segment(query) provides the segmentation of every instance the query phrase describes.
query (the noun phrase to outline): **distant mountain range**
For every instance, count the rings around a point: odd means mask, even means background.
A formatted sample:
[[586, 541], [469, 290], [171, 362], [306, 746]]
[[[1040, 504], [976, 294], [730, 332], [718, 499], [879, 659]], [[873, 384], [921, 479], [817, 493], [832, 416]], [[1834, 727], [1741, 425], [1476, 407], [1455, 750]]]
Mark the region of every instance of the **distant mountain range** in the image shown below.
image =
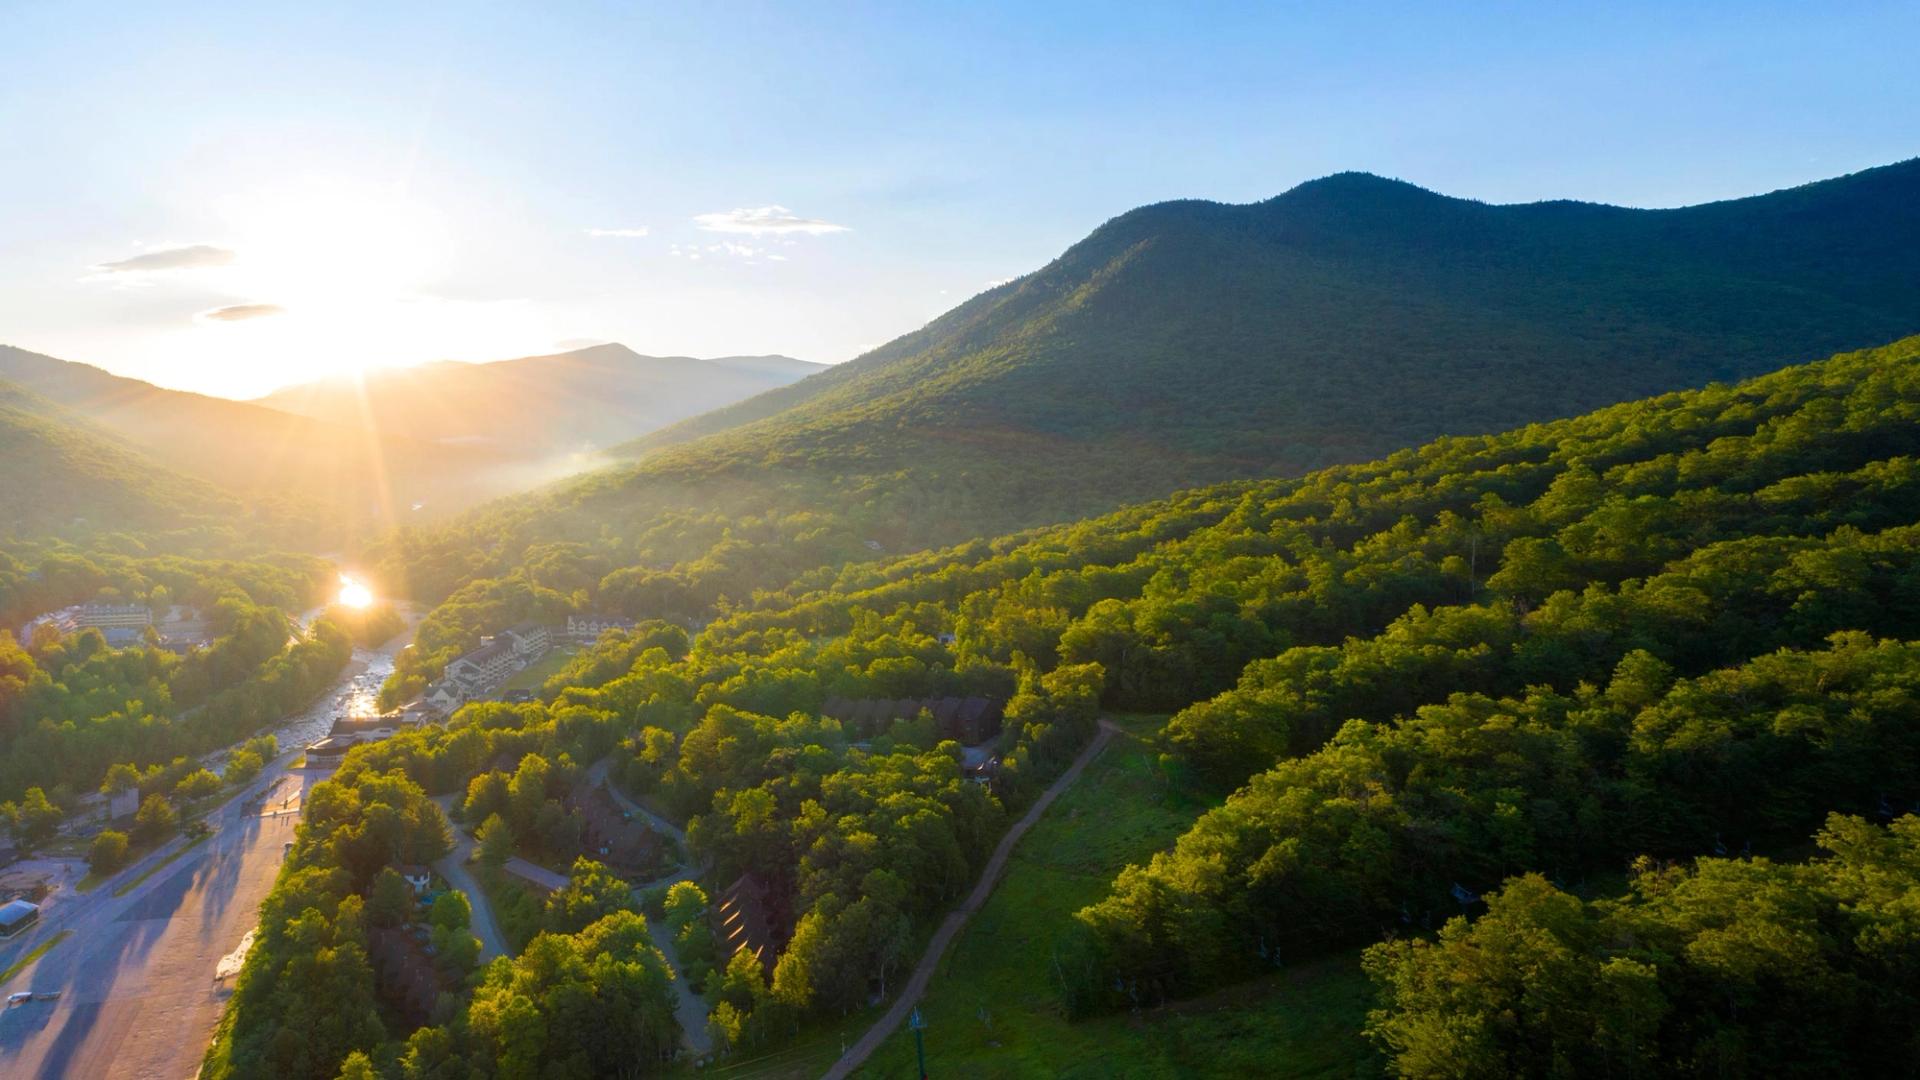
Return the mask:
[[625, 474], [582, 480], [574, 494], [611, 512], [631, 500], [648, 512], [691, 489], [726, 488], [736, 505], [783, 505], [768, 494], [779, 487], [856, 493], [866, 530], [912, 544], [1072, 517], [1199, 483], [1363, 460], [1445, 434], [1492, 431], [1892, 340], [1920, 329], [1920, 277], [1910, 265], [1920, 233], [1920, 160], [1768, 194], [1675, 210], [1639, 210], [1564, 201], [1502, 206], [1449, 197], [1365, 173], [1335, 174], [1252, 206], [1186, 201], [1147, 206], [1115, 218], [1041, 270], [977, 296], [918, 331], [814, 377], [655, 432], [618, 449], [642, 460]]
[[492, 447], [519, 456], [531, 449], [543, 453], [594, 450], [821, 372], [825, 366], [776, 355], [712, 358], [642, 356], [620, 344], [605, 344], [566, 353], [479, 364], [450, 361], [375, 371], [284, 388], [258, 400], [257, 404], [347, 427], [362, 428], [378, 434], [448, 444]]
[[[782, 357], [646, 358], [614, 344], [574, 352], [487, 364], [438, 363], [422, 369], [371, 372], [364, 395], [344, 381], [289, 388], [261, 402], [243, 402], [158, 387], [81, 364], [0, 345], [0, 386], [7, 389], [10, 460], [78, 461], [76, 446], [94, 446], [92, 481], [77, 486], [31, 511], [34, 523], [72, 526], [76, 518], [128, 529], [179, 514], [134, 514], [142, 493], [109, 494], [103, 484], [165, 474], [207, 482], [194, 489], [252, 506], [264, 498], [294, 506], [323, 530], [314, 543], [341, 544], [394, 524], [429, 518], [553, 479], [593, 463], [587, 451], [806, 375], [818, 366]], [[64, 447], [41, 441], [65, 431]], [[25, 532], [27, 510], [13, 524]]]

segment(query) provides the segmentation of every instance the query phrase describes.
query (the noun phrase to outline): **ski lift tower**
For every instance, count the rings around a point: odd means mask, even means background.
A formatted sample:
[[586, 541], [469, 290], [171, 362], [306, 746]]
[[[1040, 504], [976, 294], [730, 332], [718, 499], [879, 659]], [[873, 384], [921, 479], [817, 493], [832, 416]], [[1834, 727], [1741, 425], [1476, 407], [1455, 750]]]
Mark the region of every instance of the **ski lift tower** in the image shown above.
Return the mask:
[[915, 1036], [916, 1052], [918, 1064], [918, 1075], [921, 1080], [929, 1080], [925, 1063], [923, 1036], [925, 1025], [920, 1012], [916, 1006], [910, 1018], [909, 1025]]

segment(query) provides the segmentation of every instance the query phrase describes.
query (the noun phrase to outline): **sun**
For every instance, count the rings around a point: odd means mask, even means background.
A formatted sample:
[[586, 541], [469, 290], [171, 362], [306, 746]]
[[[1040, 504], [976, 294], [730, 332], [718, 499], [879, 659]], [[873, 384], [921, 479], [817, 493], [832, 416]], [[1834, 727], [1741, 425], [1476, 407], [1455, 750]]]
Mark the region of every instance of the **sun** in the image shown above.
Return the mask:
[[341, 587], [337, 595], [337, 603], [350, 608], [363, 609], [372, 605], [374, 597], [370, 589], [365, 585], [346, 575], [340, 575]]

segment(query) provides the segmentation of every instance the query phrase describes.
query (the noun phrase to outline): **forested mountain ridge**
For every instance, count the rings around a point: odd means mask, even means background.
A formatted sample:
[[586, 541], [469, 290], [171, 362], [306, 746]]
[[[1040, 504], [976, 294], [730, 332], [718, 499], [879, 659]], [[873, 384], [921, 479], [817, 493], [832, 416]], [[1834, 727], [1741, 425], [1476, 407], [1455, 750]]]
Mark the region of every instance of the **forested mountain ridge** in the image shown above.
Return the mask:
[[984, 293], [918, 331], [803, 384], [641, 439], [639, 449], [732, 427], [728, 436], [659, 460], [659, 473], [825, 462], [867, 470], [995, 447], [1110, 459], [1121, 447], [1164, 459], [1169, 479], [1137, 478], [1163, 489], [1235, 474], [1286, 472], [1381, 453], [1443, 434], [1490, 430], [1717, 379], [1735, 378], [1920, 330], [1920, 284], [1893, 269], [1920, 230], [1920, 162], [1909, 162], [1771, 194], [1674, 210], [1646, 211], [1568, 202], [1499, 206], [1452, 198], [1363, 173], [1336, 174], [1251, 206], [1188, 201], [1146, 206], [1110, 221], [1042, 270]]
[[111, 434], [62, 408], [11, 383], [0, 381], [0, 458], [7, 466], [0, 474], [0, 541], [49, 536], [77, 539], [104, 532], [160, 532], [229, 523], [247, 514], [237, 499], [208, 483], [187, 477], [153, 463], [119, 445]]
[[642, 356], [620, 344], [608, 343], [556, 354], [482, 363], [438, 362], [403, 368], [382, 369], [284, 388], [258, 400], [258, 404], [352, 428], [434, 442], [488, 445], [524, 456], [596, 450], [824, 370], [824, 366], [780, 356], [698, 358]]
[[1113, 219], [1041, 271], [988, 291], [874, 353], [643, 440], [640, 460], [497, 505], [449, 530], [412, 534], [388, 548], [388, 573], [424, 599], [438, 599], [469, 579], [503, 574], [544, 543], [582, 543], [610, 570], [621, 565], [699, 611], [724, 595], [736, 603], [814, 567], [1070, 519], [1212, 481], [1295, 473], [1335, 461], [1358, 461], [1444, 433], [1489, 431], [1717, 379], [1732, 379], [1920, 330], [1920, 280], [1904, 269], [1904, 249], [1920, 236], [1920, 162], [1908, 162], [1772, 194], [1674, 210], [1635, 210], [1566, 202], [1493, 207], [1362, 174], [1339, 174], [1246, 207], [1191, 201], [1148, 206]]
[[[905, 966], [915, 937], [964, 893], [1006, 821], [1090, 739], [1100, 709], [1172, 711], [1155, 769], [1232, 793], [1169, 849], [1119, 874], [1107, 897], [1018, 945], [1047, 958], [1052, 1007], [1072, 1015], [1149, 1005], [1385, 938], [1366, 963], [1381, 996], [1368, 1030], [1398, 1072], [1425, 1076], [1575, 1073], [1852, 1075], [1896, 1072], [1914, 1057], [1920, 978], [1911, 964], [1920, 770], [1920, 336], [1727, 385], [1674, 393], [1495, 435], [1450, 437], [1364, 464], [1200, 489], [1071, 525], [814, 574], [688, 634], [658, 621], [607, 637], [548, 682], [539, 703], [470, 705], [447, 725], [356, 750], [313, 801], [330, 809], [292, 855], [269, 912], [320, 912], [302, 928], [350, 953], [364, 940], [358, 903], [384, 865], [441, 849], [430, 834], [373, 828], [436, 795], [467, 793], [462, 812], [507, 843], [548, 844], [537, 803], [567, 789], [569, 765], [613, 755], [615, 775], [687, 822], [691, 851], [722, 884], [749, 869], [768, 888], [784, 941], [769, 980], [755, 963], [727, 965], [711, 1027], [732, 1048], [776, 1048], [801, 1019], [854, 1010]], [[521, 1033], [624, 1032], [565, 1045], [589, 1074], [669, 1041], [652, 954], [638, 950], [641, 1025], [622, 1029], [585, 973], [548, 987], [541, 973], [622, 924], [587, 926], [553, 903], [545, 915], [556, 939], [488, 972], [466, 1009], [438, 1028], [331, 1030], [300, 1074], [322, 1077], [354, 1048], [431, 1076], [482, 1072], [513, 1044], [500, 1001], [512, 985], [530, 986]], [[269, 916], [208, 1075], [295, 1067], [271, 1033], [310, 1022], [297, 941]], [[599, 604], [626, 580], [583, 586], [587, 553], [555, 546], [505, 581], [479, 583], [434, 615], [421, 640], [431, 650], [468, 617], [483, 625]], [[991, 787], [962, 781], [960, 752], [921, 716], [843, 724], [824, 715], [827, 700], [969, 695], [1008, 701]], [[327, 1007], [372, 1003], [371, 979]], [[600, 872], [576, 866], [572, 895], [595, 889]], [[1814, 835], [1830, 855], [1795, 865]]]
[[514, 483], [497, 478], [512, 462], [487, 448], [437, 445], [400, 436], [369, 438], [355, 430], [245, 402], [165, 388], [77, 363], [0, 345], [0, 375], [92, 422], [124, 446], [178, 471], [207, 480], [236, 495], [308, 504], [316, 544], [331, 547], [416, 516], [412, 504], [423, 502], [428, 513], [465, 505], [514, 489]]

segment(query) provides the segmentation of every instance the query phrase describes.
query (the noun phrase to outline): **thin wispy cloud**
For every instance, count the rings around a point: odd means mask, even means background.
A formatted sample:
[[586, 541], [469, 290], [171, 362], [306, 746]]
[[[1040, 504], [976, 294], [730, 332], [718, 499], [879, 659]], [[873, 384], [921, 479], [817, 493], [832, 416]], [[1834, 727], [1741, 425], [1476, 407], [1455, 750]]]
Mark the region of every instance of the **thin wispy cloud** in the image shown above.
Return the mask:
[[239, 322], [285, 314], [286, 309], [280, 305], [268, 303], [253, 303], [226, 306], [201, 312], [198, 317], [203, 320], [221, 322]]
[[210, 268], [230, 265], [237, 257], [237, 253], [229, 249], [207, 244], [195, 244], [149, 251], [123, 259], [97, 264], [92, 269], [99, 274], [133, 274]]
[[645, 226], [618, 228], [589, 228], [584, 231], [588, 236], [598, 238], [619, 238], [634, 239], [647, 237], [650, 233], [650, 228]]
[[784, 206], [771, 205], [755, 208], [737, 208], [729, 211], [698, 214], [693, 219], [699, 228], [707, 231], [762, 236], [820, 235], [849, 231], [849, 227], [819, 219], [800, 217]]

